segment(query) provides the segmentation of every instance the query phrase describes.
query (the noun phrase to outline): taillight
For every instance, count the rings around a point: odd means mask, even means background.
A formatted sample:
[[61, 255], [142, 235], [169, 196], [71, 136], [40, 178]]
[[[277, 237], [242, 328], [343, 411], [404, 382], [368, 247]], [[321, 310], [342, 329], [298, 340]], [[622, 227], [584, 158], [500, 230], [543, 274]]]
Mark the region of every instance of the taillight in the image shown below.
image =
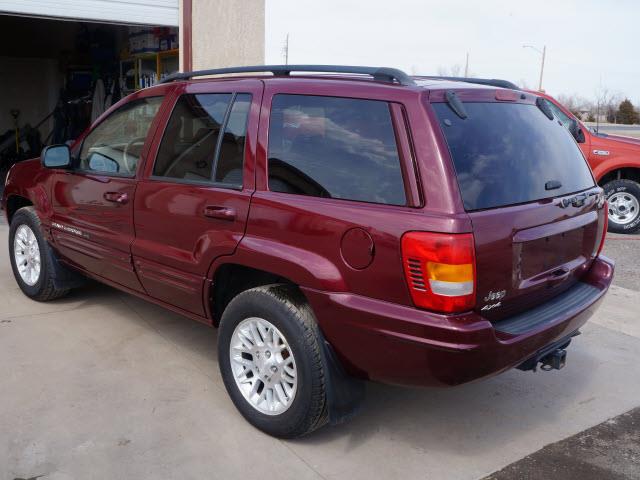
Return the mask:
[[414, 304], [419, 307], [439, 312], [450, 313], [471, 310], [475, 304], [476, 275], [474, 241], [473, 234], [448, 234], [425, 232], [408, 232], [402, 238], [402, 250], [405, 275]]
[[605, 200], [603, 210], [603, 215], [599, 217], [598, 224], [597, 237], [599, 240], [599, 244], [596, 249], [594, 249], [595, 254], [594, 257], [599, 255], [604, 247], [606, 235], [608, 227], [608, 204]]

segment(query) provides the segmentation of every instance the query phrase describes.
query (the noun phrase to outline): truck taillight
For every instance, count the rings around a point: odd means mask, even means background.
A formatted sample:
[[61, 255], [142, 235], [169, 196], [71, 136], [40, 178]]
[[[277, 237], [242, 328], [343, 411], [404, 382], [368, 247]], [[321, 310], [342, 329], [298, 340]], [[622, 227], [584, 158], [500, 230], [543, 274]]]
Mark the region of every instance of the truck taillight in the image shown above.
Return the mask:
[[426, 232], [408, 232], [402, 238], [402, 246], [403, 264], [406, 278], [414, 304], [421, 308], [447, 313], [461, 312], [472, 309], [475, 304], [476, 272], [473, 234], [449, 234]]
[[606, 235], [608, 227], [608, 204], [605, 200], [603, 210], [603, 215], [599, 217], [598, 223], [597, 238], [599, 240], [599, 244], [597, 245], [597, 249], [598, 250], [594, 249], [595, 254], [594, 257], [599, 255], [604, 247]]

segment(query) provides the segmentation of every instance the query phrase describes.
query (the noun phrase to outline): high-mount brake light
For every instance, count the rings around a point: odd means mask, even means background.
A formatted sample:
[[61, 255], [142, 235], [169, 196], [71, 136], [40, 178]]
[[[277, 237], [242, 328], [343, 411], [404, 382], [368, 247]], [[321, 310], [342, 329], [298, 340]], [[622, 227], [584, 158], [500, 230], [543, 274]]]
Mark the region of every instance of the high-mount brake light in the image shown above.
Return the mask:
[[519, 93], [515, 91], [511, 90], [501, 89], [497, 89], [495, 95], [495, 99], [501, 101], [517, 101], [519, 96]]
[[453, 313], [467, 311], [473, 308], [475, 304], [476, 273], [474, 239], [472, 234], [450, 234], [426, 232], [407, 232], [402, 239], [403, 265], [407, 282], [414, 304], [421, 308], [446, 313]]

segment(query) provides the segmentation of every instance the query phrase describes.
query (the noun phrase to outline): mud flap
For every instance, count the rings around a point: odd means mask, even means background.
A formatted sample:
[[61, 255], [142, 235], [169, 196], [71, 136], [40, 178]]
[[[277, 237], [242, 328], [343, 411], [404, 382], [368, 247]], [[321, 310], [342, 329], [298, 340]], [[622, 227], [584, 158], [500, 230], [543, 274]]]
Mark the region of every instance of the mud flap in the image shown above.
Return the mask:
[[339, 424], [347, 421], [357, 414], [362, 406], [365, 394], [365, 381], [350, 376], [346, 373], [341, 363], [330, 344], [322, 336], [322, 353], [326, 371], [327, 380], [325, 384], [326, 388], [328, 420], [331, 425]]
[[54, 250], [47, 241], [48, 257], [55, 287], [60, 290], [75, 288], [83, 286], [87, 283], [87, 278], [77, 272], [71, 270], [61, 265]]

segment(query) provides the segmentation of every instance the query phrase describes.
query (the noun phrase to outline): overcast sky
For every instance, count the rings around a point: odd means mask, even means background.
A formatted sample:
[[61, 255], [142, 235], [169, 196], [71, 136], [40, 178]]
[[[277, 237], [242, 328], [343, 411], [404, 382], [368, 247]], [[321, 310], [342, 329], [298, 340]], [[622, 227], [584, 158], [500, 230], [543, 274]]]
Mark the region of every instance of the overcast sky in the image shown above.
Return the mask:
[[592, 99], [601, 84], [610, 90], [630, 97], [636, 104], [640, 99], [640, 2], [632, 0], [539, 0], [535, 2], [496, 0], [473, 1], [451, 0], [367, 0], [266, 0], [266, 63], [284, 63], [282, 51], [287, 31], [289, 35], [289, 63], [316, 63], [391, 66], [416, 74], [438, 74], [439, 69], [459, 65], [464, 68], [466, 52], [470, 55], [469, 70], [475, 76], [508, 79], [520, 84], [523, 80], [531, 88], [537, 88], [540, 69], [540, 55], [533, 50], [522, 48], [523, 43], [547, 48], [543, 87], [553, 95], [574, 93]]

